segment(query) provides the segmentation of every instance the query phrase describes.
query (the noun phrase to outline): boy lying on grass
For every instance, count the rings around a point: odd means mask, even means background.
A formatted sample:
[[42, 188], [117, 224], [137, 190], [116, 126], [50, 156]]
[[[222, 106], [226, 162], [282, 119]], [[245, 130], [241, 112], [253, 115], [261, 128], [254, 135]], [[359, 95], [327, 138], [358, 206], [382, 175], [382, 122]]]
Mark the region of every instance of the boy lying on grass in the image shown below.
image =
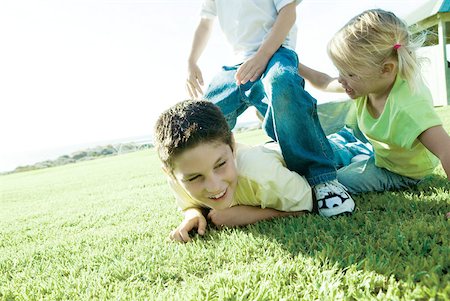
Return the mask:
[[235, 143], [234, 138], [222, 113], [217, 106], [207, 101], [193, 101], [189, 100], [178, 103], [163, 113], [157, 121], [155, 128], [155, 145], [171, 188], [174, 193], [179, 207], [184, 212], [184, 219], [180, 225], [170, 233], [170, 238], [175, 241], [186, 242], [190, 241], [189, 232], [195, 228], [200, 236], [205, 233], [207, 222], [201, 209], [210, 209], [207, 218], [217, 226], [241, 226], [276, 217], [299, 215], [312, 211], [313, 205], [311, 188], [305, 178], [286, 168], [279, 146], [275, 143], [257, 146], [247, 146]]

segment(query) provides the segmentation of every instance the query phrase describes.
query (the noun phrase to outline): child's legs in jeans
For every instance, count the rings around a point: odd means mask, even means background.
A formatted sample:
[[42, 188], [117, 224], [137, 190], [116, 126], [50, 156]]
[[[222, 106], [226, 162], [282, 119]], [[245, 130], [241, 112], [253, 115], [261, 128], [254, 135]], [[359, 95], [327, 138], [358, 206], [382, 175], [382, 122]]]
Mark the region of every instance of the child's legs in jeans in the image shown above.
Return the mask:
[[249, 102], [247, 95], [254, 96], [255, 99], [259, 98], [260, 100], [265, 96], [263, 95], [257, 96], [253, 94], [262, 94], [258, 89], [250, 90], [254, 85], [260, 83], [260, 80], [253, 83], [249, 82], [245, 85], [237, 86], [235, 78], [235, 75], [239, 65], [235, 66], [224, 66], [220, 72], [216, 74], [209, 85], [207, 90], [204, 95], [205, 99], [217, 105], [225, 116], [227, 122], [231, 129], [233, 129], [236, 123], [237, 117], [245, 111], [249, 106], [254, 105], [260, 113], [264, 115], [267, 110], [267, 105], [260, 101], [255, 104]]
[[282, 47], [273, 56], [268, 65], [266, 70], [261, 79], [266, 97], [263, 101], [269, 105], [265, 115], [264, 126], [265, 130], [270, 137], [279, 143], [288, 168], [306, 177], [311, 186], [336, 179], [336, 170], [334, 166], [333, 153], [318, 119], [316, 100], [303, 89], [304, 80], [299, 75], [297, 71], [298, 59], [295, 52]]
[[373, 191], [378, 192], [389, 190], [397, 190], [402, 189], [416, 185], [421, 180], [418, 180], [407, 177], [391, 172], [386, 169], [375, 166], [375, 160], [372, 155], [369, 159], [353, 163], [338, 170], [337, 175], [339, 182], [346, 186], [350, 193], [356, 194], [360, 193]]
[[331, 134], [327, 136], [328, 140], [330, 144], [334, 154], [334, 158], [335, 166], [338, 169], [342, 167], [350, 164], [353, 162], [362, 160], [367, 158], [373, 155], [373, 148], [369, 142], [364, 143], [355, 137], [352, 129], [346, 126], [336, 133]]

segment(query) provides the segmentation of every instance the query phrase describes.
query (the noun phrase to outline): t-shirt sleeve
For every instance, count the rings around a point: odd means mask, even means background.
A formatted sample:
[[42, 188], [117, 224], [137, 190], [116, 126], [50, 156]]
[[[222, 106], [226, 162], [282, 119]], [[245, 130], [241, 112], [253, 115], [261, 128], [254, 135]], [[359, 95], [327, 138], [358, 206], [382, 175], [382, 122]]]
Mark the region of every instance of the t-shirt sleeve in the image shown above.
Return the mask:
[[274, 0], [274, 2], [277, 12], [278, 12], [285, 6], [290, 3], [295, 2], [295, 5], [299, 5], [302, 0]]
[[426, 101], [421, 102], [417, 102], [404, 108], [397, 114], [395, 122], [398, 126], [396, 128], [397, 133], [393, 133], [393, 136], [398, 138], [400, 146], [410, 150], [415, 141], [421, 133], [430, 128], [438, 125], [442, 125], [442, 122], [431, 104]]
[[[298, 211], [312, 211], [312, 193], [309, 185], [305, 178], [290, 170], [285, 166], [283, 158], [278, 148], [270, 149], [267, 147], [262, 147], [256, 158], [252, 158], [249, 168], [253, 169], [251, 177], [254, 181], [258, 183], [259, 188], [257, 192], [256, 198], [260, 200], [262, 208], [272, 208], [277, 210], [289, 212]], [[255, 161], [258, 161], [257, 165]]]
[[215, 1], [213, 0], [204, 0], [201, 8], [200, 15], [202, 18], [213, 19], [217, 16]]

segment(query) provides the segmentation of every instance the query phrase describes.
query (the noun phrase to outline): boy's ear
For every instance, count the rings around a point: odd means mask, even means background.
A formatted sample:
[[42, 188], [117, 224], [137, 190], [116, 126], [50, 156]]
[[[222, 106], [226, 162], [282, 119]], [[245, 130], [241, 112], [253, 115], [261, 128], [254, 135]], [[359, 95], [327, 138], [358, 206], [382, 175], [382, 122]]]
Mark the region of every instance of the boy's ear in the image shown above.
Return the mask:
[[231, 134], [231, 140], [232, 146], [231, 144], [232, 148], [233, 154], [235, 157], [236, 151], [236, 144], [235, 139], [233, 134]]
[[166, 176], [172, 177], [173, 179], [173, 174], [163, 163], [161, 166], [162, 171], [166, 174]]

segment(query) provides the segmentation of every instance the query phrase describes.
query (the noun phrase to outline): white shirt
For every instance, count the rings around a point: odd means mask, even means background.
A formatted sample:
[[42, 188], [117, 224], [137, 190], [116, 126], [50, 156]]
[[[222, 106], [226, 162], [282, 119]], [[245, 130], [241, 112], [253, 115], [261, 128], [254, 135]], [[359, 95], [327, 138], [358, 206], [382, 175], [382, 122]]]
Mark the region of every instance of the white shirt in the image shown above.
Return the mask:
[[[201, 17], [212, 19], [216, 17], [218, 18], [221, 28], [232, 47], [236, 58], [237, 63], [241, 63], [256, 52], [272, 28], [280, 10], [288, 4], [295, 2], [297, 6], [303, 0], [204, 0], [201, 12]], [[294, 50], [296, 45], [297, 29], [295, 24], [294, 24], [282, 45], [287, 48]]]

